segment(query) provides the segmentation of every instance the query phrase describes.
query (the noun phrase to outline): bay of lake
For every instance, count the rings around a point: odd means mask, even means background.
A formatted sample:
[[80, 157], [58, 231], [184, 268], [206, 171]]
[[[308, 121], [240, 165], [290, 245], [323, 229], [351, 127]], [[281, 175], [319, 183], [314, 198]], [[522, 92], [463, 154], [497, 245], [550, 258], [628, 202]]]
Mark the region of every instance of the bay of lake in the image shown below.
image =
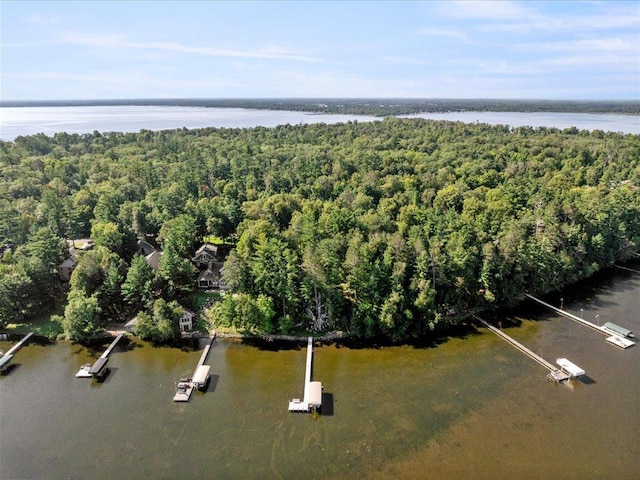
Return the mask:
[[[105, 346], [91, 350], [72, 343], [29, 344], [15, 355], [13, 371], [0, 378], [0, 478], [185, 479], [345, 479], [362, 478], [385, 479], [636, 479], [640, 461], [640, 345], [623, 351], [605, 341], [604, 335], [529, 303], [503, 317], [506, 332], [553, 363], [557, 357], [567, 357], [587, 371], [586, 379], [565, 384], [549, 383], [546, 370], [482, 327], [431, 345], [360, 348], [330, 345], [315, 347], [313, 378], [324, 383], [324, 409], [320, 416], [287, 412], [288, 399], [302, 396], [305, 359], [305, 346], [216, 340], [207, 360], [213, 377], [206, 393], [196, 393], [188, 404], [172, 403], [175, 379], [192, 373], [204, 345], [189, 349], [157, 347], [134, 338], [117, 346], [110, 358], [111, 373], [103, 384], [73, 377], [82, 364], [97, 359]], [[592, 320], [611, 321], [640, 332], [640, 275], [616, 269], [563, 293], [564, 308]], [[12, 343], [0, 341], [0, 348], [6, 351]], [[559, 297], [546, 298], [558, 306]], [[509, 319], [519, 326], [506, 327]]]
[[[109, 132], [137, 132], [143, 129], [155, 131], [182, 128], [192, 129], [209, 127], [230, 128], [272, 127], [285, 124], [316, 123], [330, 124], [351, 121], [375, 121], [381, 118], [361, 115], [315, 114], [303, 112], [233, 108], [218, 108], [163, 106], [57, 106], [53, 107], [0, 107], [0, 140], [13, 141], [17, 136], [41, 133], [51, 136], [58, 132], [76, 133]], [[468, 123], [480, 123], [556, 128], [576, 127], [581, 130], [596, 130], [640, 134], [640, 116], [616, 114], [550, 113], [541, 112], [449, 112], [406, 116], [440, 120], [460, 121]]]
[[21, 135], [29, 135], [41, 133], [51, 136], [58, 132], [76, 133], [109, 132], [137, 132], [144, 129], [153, 131], [184, 128], [190, 129], [210, 127], [231, 128], [273, 127], [286, 124], [325, 123], [330, 124], [351, 121], [371, 121], [376, 119], [372, 116], [319, 114], [293, 111], [268, 110], [233, 108], [181, 107], [177, 106], [81, 106], [49, 107], [0, 107], [0, 139], [10, 141]]

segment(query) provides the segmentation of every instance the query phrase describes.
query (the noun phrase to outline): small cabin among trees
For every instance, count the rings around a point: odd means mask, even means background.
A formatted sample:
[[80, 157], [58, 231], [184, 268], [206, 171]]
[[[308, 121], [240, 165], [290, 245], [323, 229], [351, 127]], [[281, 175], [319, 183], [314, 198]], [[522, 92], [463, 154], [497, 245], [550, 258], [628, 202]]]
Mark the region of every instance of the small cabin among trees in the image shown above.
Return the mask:
[[193, 322], [195, 315], [195, 313], [185, 308], [182, 316], [179, 320], [179, 327], [181, 332], [193, 330]]

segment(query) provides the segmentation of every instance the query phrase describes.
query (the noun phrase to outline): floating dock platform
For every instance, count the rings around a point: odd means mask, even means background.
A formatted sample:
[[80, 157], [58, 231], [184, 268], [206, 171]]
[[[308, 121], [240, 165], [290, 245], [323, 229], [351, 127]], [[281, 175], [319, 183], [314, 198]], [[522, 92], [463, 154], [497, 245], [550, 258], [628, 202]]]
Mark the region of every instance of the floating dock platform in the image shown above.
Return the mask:
[[322, 405], [322, 383], [318, 381], [311, 381], [313, 349], [313, 341], [312, 337], [308, 337], [307, 351], [304, 388], [303, 399], [295, 398], [290, 401], [288, 409], [291, 412], [307, 412], [316, 411], [320, 409]]
[[186, 377], [180, 379], [176, 387], [176, 392], [173, 398], [173, 402], [188, 402], [194, 389], [195, 388], [191, 379]]
[[30, 338], [33, 334], [33, 332], [30, 332], [4, 354], [0, 354], [0, 372], [6, 373], [9, 368], [9, 365], [15, 354]]
[[477, 316], [473, 314], [473, 318], [480, 322], [480, 323], [491, 331], [499, 336], [515, 347], [526, 355], [549, 370], [548, 378], [556, 382], [560, 382], [569, 380], [571, 376], [561, 368], [559, 369], [549, 362], [529, 349], [524, 346], [508, 335]]
[[632, 332], [611, 322], [607, 322], [602, 326], [596, 325], [586, 320], [561, 309], [560, 309], [529, 294], [525, 294], [525, 296], [539, 303], [564, 316], [580, 323], [607, 336], [606, 341], [621, 348], [625, 349], [635, 345], [634, 336]]

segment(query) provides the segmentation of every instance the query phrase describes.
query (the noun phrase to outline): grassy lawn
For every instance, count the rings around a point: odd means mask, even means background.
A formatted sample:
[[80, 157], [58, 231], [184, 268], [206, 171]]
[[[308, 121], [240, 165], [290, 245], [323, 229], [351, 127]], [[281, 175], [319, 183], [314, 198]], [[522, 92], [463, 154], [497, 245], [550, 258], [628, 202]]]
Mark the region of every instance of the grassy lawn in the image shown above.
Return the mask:
[[211, 303], [215, 300], [217, 300], [221, 298], [219, 293], [212, 293], [197, 291], [190, 294], [190, 303], [192, 304], [196, 311], [200, 311], [204, 306]]
[[51, 338], [55, 338], [63, 331], [60, 323], [52, 320], [51, 317], [56, 314], [61, 314], [63, 309], [60, 305], [58, 308], [44, 312], [37, 316], [23, 321], [19, 323], [8, 323], [5, 329], [9, 332], [16, 333], [23, 333], [34, 332], [38, 335], [45, 336]]

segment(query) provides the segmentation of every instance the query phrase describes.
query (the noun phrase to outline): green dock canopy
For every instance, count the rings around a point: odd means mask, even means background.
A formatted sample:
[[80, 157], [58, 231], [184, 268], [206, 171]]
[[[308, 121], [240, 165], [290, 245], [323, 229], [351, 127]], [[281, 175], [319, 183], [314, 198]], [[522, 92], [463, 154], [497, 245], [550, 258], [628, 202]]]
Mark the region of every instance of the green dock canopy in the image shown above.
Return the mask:
[[625, 328], [610, 322], [606, 322], [603, 326], [603, 328], [615, 334], [617, 334], [624, 337], [633, 337], [633, 332]]

